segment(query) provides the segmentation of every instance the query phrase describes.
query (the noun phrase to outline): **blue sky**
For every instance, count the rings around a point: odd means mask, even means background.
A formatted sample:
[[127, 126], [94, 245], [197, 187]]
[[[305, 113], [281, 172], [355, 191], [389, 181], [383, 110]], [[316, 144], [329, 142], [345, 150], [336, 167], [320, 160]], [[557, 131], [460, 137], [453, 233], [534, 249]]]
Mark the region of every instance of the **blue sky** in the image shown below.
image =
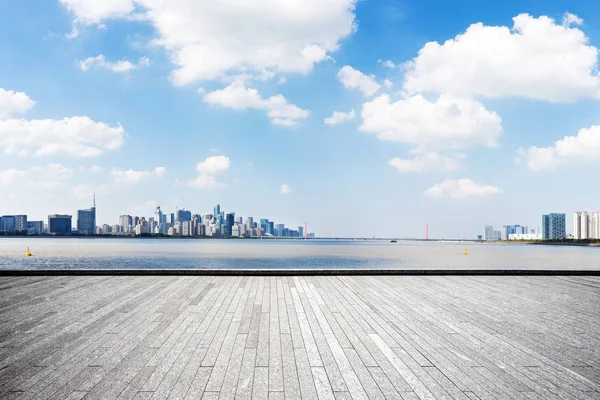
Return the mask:
[[97, 191], [98, 223], [116, 224], [119, 214], [151, 215], [157, 203], [168, 213], [178, 207], [208, 214], [216, 203], [240, 216], [265, 217], [295, 228], [307, 220], [310, 230], [324, 236], [384, 236], [423, 237], [426, 222], [433, 237], [472, 237], [483, 232], [483, 224], [541, 226], [541, 213], [600, 209], [600, 80], [597, 48], [600, 44], [600, 4], [595, 1], [399, 1], [309, 0], [299, 3], [276, 0], [228, 1], [226, 6], [204, 1], [117, 0], [102, 2], [80, 0], [30, 1], [0, 0], [0, 214], [28, 213], [30, 219], [45, 219], [49, 213], [70, 213], [90, 205], [92, 191]]

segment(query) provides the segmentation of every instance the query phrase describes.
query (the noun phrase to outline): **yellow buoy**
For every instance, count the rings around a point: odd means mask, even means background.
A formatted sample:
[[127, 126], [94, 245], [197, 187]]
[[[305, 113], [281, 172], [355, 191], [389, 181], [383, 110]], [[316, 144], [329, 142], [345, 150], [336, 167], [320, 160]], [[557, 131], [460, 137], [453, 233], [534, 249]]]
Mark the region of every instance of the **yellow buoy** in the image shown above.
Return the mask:
[[463, 255], [468, 255], [467, 250], [468, 249], [464, 248]]
[[29, 249], [29, 247], [27, 247], [25, 255], [27, 257], [31, 257], [32, 255]]

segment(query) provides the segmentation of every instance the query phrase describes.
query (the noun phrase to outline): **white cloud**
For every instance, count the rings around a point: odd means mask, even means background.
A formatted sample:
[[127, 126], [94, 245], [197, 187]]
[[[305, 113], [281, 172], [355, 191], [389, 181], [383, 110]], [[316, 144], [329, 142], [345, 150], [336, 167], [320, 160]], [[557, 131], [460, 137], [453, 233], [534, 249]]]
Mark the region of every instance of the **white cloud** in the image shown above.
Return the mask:
[[80, 184], [73, 187], [72, 193], [74, 197], [80, 200], [89, 200], [93, 198], [94, 193], [98, 195], [106, 195], [110, 194], [110, 190], [108, 185], [104, 184], [99, 186], [94, 186], [87, 184]]
[[365, 96], [373, 96], [381, 87], [375, 80], [375, 75], [366, 75], [348, 65], [346, 65], [340, 69], [337, 75], [338, 79], [346, 88], [361, 90]]
[[115, 181], [123, 183], [135, 183], [148, 178], [153, 177], [162, 178], [166, 171], [166, 167], [158, 167], [151, 171], [141, 170], [122, 170], [115, 168], [111, 171], [111, 175]]
[[583, 24], [583, 19], [582, 19], [576, 15], [568, 12], [566, 12], [563, 17], [562, 24], [562, 25], [566, 27], [570, 27], [572, 25], [579, 25]]
[[290, 186], [286, 184], [283, 184], [281, 187], [280, 192], [282, 195], [286, 195], [291, 193], [292, 190]]
[[280, 94], [264, 99], [256, 89], [246, 87], [243, 81], [236, 81], [225, 88], [208, 93], [203, 96], [203, 100], [210, 104], [214, 104], [238, 110], [251, 109], [257, 109], [265, 111], [273, 124], [288, 126], [296, 125], [299, 120], [307, 118], [310, 114], [308, 110], [304, 110], [293, 104], [288, 103], [286, 98]]
[[227, 185], [216, 180], [217, 175], [219, 175], [225, 172], [230, 168], [231, 162], [229, 158], [225, 156], [212, 156], [207, 158], [203, 162], [199, 162], [196, 166], [196, 170], [199, 174], [196, 179], [187, 183], [187, 186], [208, 189], [217, 189], [226, 187]]
[[519, 154], [526, 162], [529, 168], [536, 171], [551, 169], [564, 164], [571, 164], [595, 162], [600, 161], [600, 125], [595, 125], [588, 128], [584, 128], [579, 130], [576, 136], [566, 136], [562, 139], [555, 142], [553, 146], [542, 148], [534, 146], [527, 149], [519, 149]]
[[23, 179], [28, 176], [29, 172], [21, 170], [13, 169], [7, 170], [0, 170], [0, 186], [9, 186], [15, 183], [19, 183]]
[[95, 57], [90, 57], [82, 61], [77, 61], [76, 65], [83, 71], [86, 71], [92, 68], [100, 68], [108, 70], [114, 73], [125, 73], [138, 68], [148, 67], [150, 61], [148, 57], [141, 57], [137, 65], [127, 60], [122, 60], [114, 62], [107, 61], [103, 55], [99, 55]]
[[512, 28], [501, 26], [486, 26], [481, 23], [473, 24], [463, 33], [443, 43], [429, 42], [419, 52], [418, 56], [406, 64], [404, 87], [409, 93], [430, 92], [463, 96], [483, 95], [489, 97], [520, 96], [556, 102], [568, 102], [587, 97], [600, 97], [600, 77], [598, 73], [598, 49], [589, 44], [589, 38], [580, 30], [571, 26], [582, 21], [574, 15], [566, 16], [566, 26], [557, 25], [553, 19], [545, 16], [535, 18], [527, 14], [521, 14], [513, 18], [514, 24]]
[[503, 190], [497, 187], [493, 186], [477, 184], [472, 179], [461, 179], [455, 180], [451, 179], [447, 179], [442, 182], [436, 184], [424, 192], [426, 196], [435, 198], [444, 197], [448, 197], [456, 199], [476, 198], [477, 197], [481, 198], [496, 195], [503, 193]]
[[332, 52], [338, 49], [340, 40], [353, 32], [355, 28], [355, 0], [337, 0], [333, 1], [309, 0], [298, 2], [289, 2], [277, 0], [250, 1], [244, 0], [233, 0], [222, 2], [216, 7], [214, 1], [182, 0], [176, 1], [128, 0], [94, 1], [82, 0], [61, 0], [75, 16], [80, 23], [95, 24], [110, 18], [133, 18], [151, 23], [157, 32], [157, 37], [152, 43], [164, 47], [168, 52], [175, 69], [171, 75], [175, 85], [184, 85], [200, 80], [215, 79], [241, 72], [259, 73], [264, 70], [276, 72], [307, 73], [318, 63], [327, 59]]
[[74, 25], [70, 33], [65, 34], [65, 38], [70, 40], [78, 37], [80, 32], [78, 27]]
[[386, 67], [392, 69], [399, 67], [400, 66], [395, 64], [390, 60], [388, 60], [384, 61], [380, 59], [377, 61], [382, 64]]
[[10, 116], [19, 114], [23, 114], [33, 107], [35, 103], [29, 96], [22, 92], [17, 92], [10, 90], [6, 90], [0, 87], [0, 118], [6, 118]]
[[500, 117], [494, 112], [489, 111], [480, 103], [474, 100], [456, 98], [449, 96], [442, 95], [435, 102], [431, 102], [421, 95], [417, 95], [392, 103], [388, 95], [384, 94], [363, 105], [362, 114], [363, 122], [359, 129], [364, 132], [377, 134], [379, 140], [385, 140], [415, 145], [419, 151], [461, 148], [480, 145], [485, 146], [495, 146], [502, 130]]
[[396, 169], [400, 172], [407, 173], [413, 172], [436, 171], [440, 171], [449, 172], [459, 170], [461, 167], [461, 160], [464, 159], [464, 155], [460, 154], [453, 154], [449, 156], [440, 154], [435, 152], [420, 154], [415, 155], [412, 159], [402, 159], [397, 157], [389, 161], [388, 164]]
[[350, 112], [344, 112], [334, 111], [332, 116], [327, 118], [325, 118], [324, 123], [328, 125], [335, 125], [343, 122], [350, 121], [355, 119], [355, 112], [353, 108]]
[[103, 0], [99, 1], [81, 0], [60, 0], [61, 3], [67, 7], [70, 11], [76, 15], [76, 21], [84, 25], [100, 24], [100, 21], [110, 18], [124, 17], [130, 14], [134, 11], [134, 0]]
[[393, 84], [389, 79], [385, 79], [383, 83], [383, 86], [388, 89], [392, 87], [393, 85]]
[[279, 84], [283, 84], [287, 83], [287, 79], [284, 77], [280, 77], [278, 81], [276, 82]]
[[0, 121], [0, 148], [4, 148], [4, 153], [10, 155], [18, 155], [25, 156], [31, 154], [38, 156], [47, 156], [63, 154], [75, 157], [92, 157], [100, 155], [106, 150], [116, 150], [122, 145], [125, 133], [120, 123], [113, 127], [100, 122], [96, 122], [86, 116], [76, 116], [57, 120], [48, 119], [40, 120], [10, 119]]

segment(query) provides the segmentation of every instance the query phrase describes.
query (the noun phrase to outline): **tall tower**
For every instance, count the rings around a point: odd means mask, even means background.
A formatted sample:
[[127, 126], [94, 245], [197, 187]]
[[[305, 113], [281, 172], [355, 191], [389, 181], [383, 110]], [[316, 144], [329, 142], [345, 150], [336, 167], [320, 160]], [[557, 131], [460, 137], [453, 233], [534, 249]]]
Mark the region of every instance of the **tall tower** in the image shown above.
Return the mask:
[[308, 235], [307, 222], [305, 222], [304, 225], [304, 229], [303, 233], [305, 239], [306, 237], [307, 239]]

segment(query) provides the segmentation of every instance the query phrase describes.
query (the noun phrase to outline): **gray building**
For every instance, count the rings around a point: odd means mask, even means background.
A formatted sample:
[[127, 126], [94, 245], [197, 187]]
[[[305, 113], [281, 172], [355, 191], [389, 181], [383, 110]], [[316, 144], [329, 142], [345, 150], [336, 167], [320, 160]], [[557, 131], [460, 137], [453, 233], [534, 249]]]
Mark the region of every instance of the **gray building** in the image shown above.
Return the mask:
[[566, 238], [566, 219], [564, 213], [551, 213], [542, 216], [542, 239], [562, 239]]
[[33, 235], [39, 235], [43, 234], [44, 230], [44, 222], [42, 221], [29, 221], [28, 220], [27, 225], [28, 234]]
[[48, 233], [56, 235], [57, 234], [70, 234], [72, 231], [72, 215], [64, 215], [56, 214], [54, 215], [48, 215]]
[[27, 215], [16, 215], [14, 216], [15, 222], [15, 231], [19, 232], [27, 230]]
[[93, 199], [93, 204], [92, 208], [88, 209], [78, 210], [77, 227], [77, 233], [84, 235], [94, 235], [96, 232], [96, 216], [95, 193]]

